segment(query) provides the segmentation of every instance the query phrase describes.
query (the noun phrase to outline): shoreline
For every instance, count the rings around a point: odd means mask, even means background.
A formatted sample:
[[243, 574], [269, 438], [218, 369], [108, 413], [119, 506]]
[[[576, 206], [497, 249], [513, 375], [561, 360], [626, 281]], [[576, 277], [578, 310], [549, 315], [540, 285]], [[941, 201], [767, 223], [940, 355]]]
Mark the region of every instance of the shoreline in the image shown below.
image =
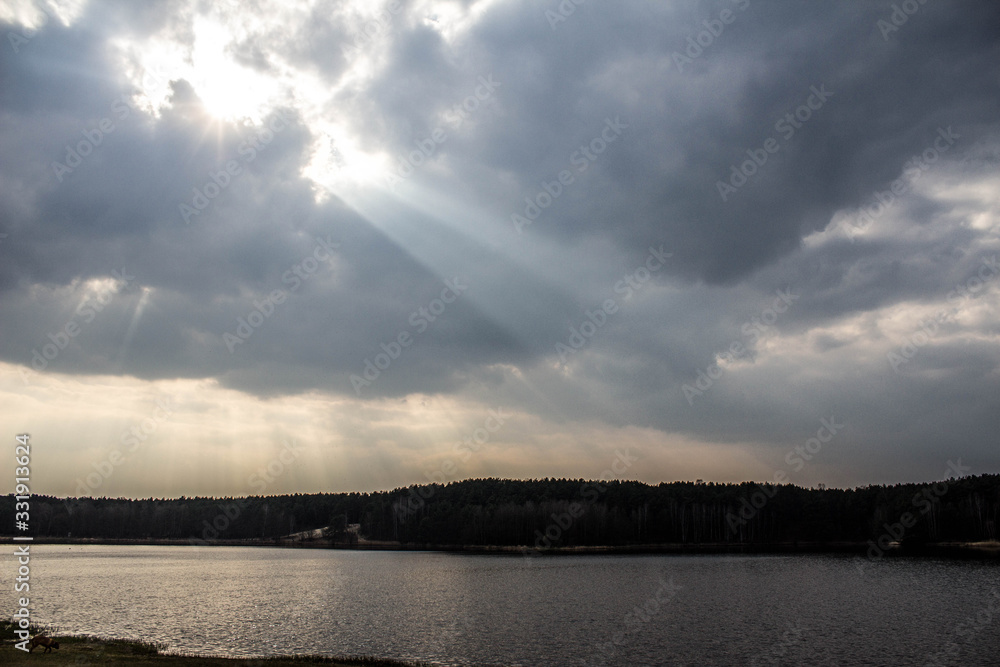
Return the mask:
[[121, 639], [96, 635], [67, 635], [49, 631], [45, 628], [32, 625], [30, 629], [32, 636], [42, 634], [58, 642], [59, 647], [39, 658], [37, 654], [44, 650], [42, 646], [30, 653], [17, 648], [13, 624], [0, 620], [0, 663], [7, 665], [32, 665], [43, 659], [47, 665], [133, 665], [151, 664], [182, 667], [193, 665], [213, 665], [217, 667], [262, 667], [266, 665], [326, 665], [336, 667], [425, 667], [425, 663], [363, 656], [288, 655], [245, 657], [230, 657], [215, 655], [192, 655], [181, 653], [167, 653], [165, 645], [134, 639]]
[[[30, 544], [39, 545], [122, 546], [174, 546], [327, 549], [354, 551], [398, 551], [421, 552], [433, 551], [474, 555], [541, 556], [602, 555], [711, 555], [736, 554], [755, 555], [806, 554], [831, 554], [867, 556], [874, 547], [872, 542], [814, 542], [747, 544], [705, 543], [616, 545], [603, 545], [560, 547], [537, 549], [528, 546], [407, 544], [391, 542], [362, 542], [354, 544], [335, 543], [324, 539], [306, 540], [281, 539], [261, 540], [205, 540], [73, 538], [38, 538]], [[1000, 541], [945, 542], [910, 545], [891, 544], [886, 548], [879, 548], [879, 556], [1000, 559]], [[0, 537], [0, 543], [14, 544], [12, 537]]]
[[37, 660], [44, 660], [45, 664], [57, 666], [114, 665], [156, 664], [171, 667], [189, 667], [195, 665], [218, 667], [253, 667], [297, 665], [324, 665], [335, 667], [425, 667], [425, 663], [360, 656], [293, 655], [254, 657], [234, 657], [191, 655], [165, 652], [165, 646], [144, 641], [89, 635], [65, 635], [32, 626], [32, 635], [43, 633], [60, 643], [60, 648], [53, 650], [42, 658], [37, 655], [43, 650], [40, 646], [32, 654], [16, 648], [12, 625], [0, 623], [0, 663], [12, 665], [24, 665], [39, 664]]

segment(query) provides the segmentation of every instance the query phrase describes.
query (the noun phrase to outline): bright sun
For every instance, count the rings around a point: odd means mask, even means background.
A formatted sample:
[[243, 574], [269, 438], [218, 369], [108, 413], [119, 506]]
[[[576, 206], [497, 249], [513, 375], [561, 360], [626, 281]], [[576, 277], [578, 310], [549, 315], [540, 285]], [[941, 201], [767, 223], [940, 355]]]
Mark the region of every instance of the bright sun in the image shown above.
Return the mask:
[[238, 63], [232, 49], [234, 35], [232, 29], [210, 18], [195, 19], [193, 28], [194, 40], [188, 47], [168, 37], [155, 36], [140, 44], [126, 39], [116, 40], [127, 74], [138, 90], [135, 102], [156, 116], [169, 102], [172, 81], [185, 80], [191, 85], [207, 113], [217, 120], [225, 122], [251, 120], [258, 124], [274, 105], [288, 104], [288, 94], [282, 96], [278, 79], [271, 73], [259, 71]]
[[274, 82], [268, 77], [235, 62], [232, 54], [225, 51], [233, 36], [223, 25], [210, 21], [202, 21], [195, 25], [195, 44], [191, 55], [192, 69], [189, 80], [200, 98], [207, 112], [219, 119], [227, 121], [249, 118], [258, 121], [271, 97], [276, 93]]
[[303, 175], [315, 184], [318, 200], [347, 188], [368, 187], [382, 183], [389, 172], [389, 158], [371, 147], [359, 145], [350, 128], [331, 111], [331, 101], [342, 89], [363, 86], [372, 73], [373, 57], [369, 54], [355, 59], [339, 81], [332, 85], [312, 72], [291, 67], [280, 61], [271, 60], [261, 69], [240, 62], [237, 52], [241, 37], [250, 33], [239, 17], [221, 15], [194, 18], [192, 42], [184, 45], [168, 37], [156, 36], [140, 44], [123, 40], [118, 43], [130, 78], [139, 90], [135, 101], [154, 115], [170, 104], [171, 82], [183, 79], [190, 84], [208, 116], [217, 122], [260, 125], [274, 109], [293, 107], [313, 137], [309, 160], [303, 167]]

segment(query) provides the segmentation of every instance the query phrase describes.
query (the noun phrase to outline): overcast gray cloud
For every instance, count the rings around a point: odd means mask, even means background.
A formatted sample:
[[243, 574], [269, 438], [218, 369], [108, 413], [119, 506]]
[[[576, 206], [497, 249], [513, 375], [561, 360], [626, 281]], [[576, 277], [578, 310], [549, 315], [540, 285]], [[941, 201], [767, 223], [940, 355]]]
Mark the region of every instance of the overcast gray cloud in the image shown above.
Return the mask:
[[[317, 399], [358, 412], [408, 400], [470, 415], [502, 404], [525, 420], [508, 434], [510, 451], [533, 445], [532, 456], [482, 462], [476, 473], [506, 475], [576, 474], [571, 462], [592, 452], [581, 433], [651, 433], [661, 456], [649, 479], [758, 477], [831, 415], [846, 424], [844, 438], [802, 480], [843, 484], [934, 477], [948, 457], [963, 456], [978, 472], [997, 471], [998, 373], [1000, 98], [1000, 7], [991, 2], [817, 3], [726, 0], [669, 3], [406, 2], [372, 5], [323, 0], [290, 5], [182, 2], [13, 5], [1, 19], [0, 78], [0, 358], [12, 374], [99, 384], [112, 377], [160, 391], [177, 379], [209, 383], [234, 401]], [[406, 483], [450, 435], [424, 430], [444, 417], [410, 414], [387, 435], [325, 421], [316, 449], [329, 441], [383, 468], [370, 484]], [[43, 417], [46, 400], [21, 403], [28, 423]], [[16, 378], [8, 391], [28, 393], [29, 381]], [[102, 420], [127, 419], [95, 410], [94, 433]]]

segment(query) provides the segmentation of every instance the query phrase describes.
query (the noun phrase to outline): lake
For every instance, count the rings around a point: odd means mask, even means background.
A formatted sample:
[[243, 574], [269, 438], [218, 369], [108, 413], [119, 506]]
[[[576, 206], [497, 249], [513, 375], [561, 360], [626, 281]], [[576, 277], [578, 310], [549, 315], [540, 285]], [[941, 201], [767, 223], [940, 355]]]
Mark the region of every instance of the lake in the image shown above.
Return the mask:
[[[464, 555], [432, 552], [381, 552], [222, 547], [33, 545], [31, 565], [32, 618], [67, 634], [93, 634], [140, 639], [165, 644], [171, 652], [237, 656], [294, 654], [359, 655], [416, 659], [443, 665], [876, 665], [927, 664], [928, 656], [939, 654], [943, 665], [1000, 664], [1000, 566], [972, 561], [893, 559], [870, 561], [850, 557], [813, 555], [769, 556], [575, 556], [541, 557]], [[4, 580], [11, 581], [15, 558], [6, 558]], [[12, 586], [4, 586], [8, 609], [13, 607]]]

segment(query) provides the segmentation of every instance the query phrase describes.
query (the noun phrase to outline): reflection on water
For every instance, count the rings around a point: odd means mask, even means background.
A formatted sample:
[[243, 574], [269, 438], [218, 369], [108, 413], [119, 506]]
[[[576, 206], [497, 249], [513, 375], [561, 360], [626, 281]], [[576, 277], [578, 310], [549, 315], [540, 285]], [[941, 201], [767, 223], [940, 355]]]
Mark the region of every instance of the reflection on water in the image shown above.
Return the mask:
[[[249, 656], [302, 653], [336, 655], [376, 655], [454, 665], [776, 665], [780, 664], [857, 665], [919, 664], [947, 647], [956, 652], [955, 665], [1000, 664], [1000, 568], [992, 564], [940, 561], [890, 560], [867, 564], [862, 575], [851, 558], [815, 556], [589, 556], [538, 558], [457, 555], [420, 552], [368, 552], [242, 548], [66, 546], [32, 547], [32, 610], [35, 620], [70, 634], [97, 634], [158, 641], [176, 652]], [[13, 605], [13, 592], [6, 586], [8, 607]]]

